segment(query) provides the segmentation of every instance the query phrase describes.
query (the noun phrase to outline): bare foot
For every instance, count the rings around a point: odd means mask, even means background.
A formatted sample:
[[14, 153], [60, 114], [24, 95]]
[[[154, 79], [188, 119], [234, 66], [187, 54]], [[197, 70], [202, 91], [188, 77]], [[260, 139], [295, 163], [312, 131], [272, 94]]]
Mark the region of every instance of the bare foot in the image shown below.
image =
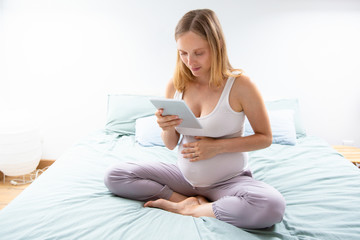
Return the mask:
[[154, 201], [149, 201], [144, 204], [144, 207], [153, 207], [162, 209], [167, 211], [184, 215], [192, 215], [191, 213], [194, 207], [200, 206], [200, 203], [196, 197], [189, 197], [182, 201], [177, 203], [176, 202], [172, 202], [168, 200], [163, 199], [159, 199]]

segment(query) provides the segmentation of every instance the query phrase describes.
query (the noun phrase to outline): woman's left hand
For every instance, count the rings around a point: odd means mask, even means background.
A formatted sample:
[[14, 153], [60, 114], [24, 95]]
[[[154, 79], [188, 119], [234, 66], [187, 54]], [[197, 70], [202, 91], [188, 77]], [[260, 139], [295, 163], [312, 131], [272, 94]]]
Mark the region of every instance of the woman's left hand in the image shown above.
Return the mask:
[[213, 157], [218, 154], [218, 147], [216, 144], [216, 139], [211, 138], [207, 137], [200, 137], [196, 136], [195, 139], [199, 140], [195, 142], [187, 143], [183, 144], [183, 149], [181, 153], [183, 154], [183, 157], [189, 159], [189, 161], [194, 162], [196, 161], [208, 159]]

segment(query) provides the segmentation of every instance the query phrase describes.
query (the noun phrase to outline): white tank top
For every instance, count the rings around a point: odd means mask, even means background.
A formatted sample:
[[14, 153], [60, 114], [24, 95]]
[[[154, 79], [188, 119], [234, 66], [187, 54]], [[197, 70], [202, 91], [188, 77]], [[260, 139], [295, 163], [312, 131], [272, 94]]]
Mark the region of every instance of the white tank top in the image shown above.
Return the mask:
[[[237, 112], [232, 109], [229, 103], [229, 99], [230, 91], [236, 77], [229, 77], [226, 83], [217, 105], [211, 113], [205, 116], [198, 118], [203, 128], [199, 129], [176, 127], [176, 130], [183, 135], [178, 150], [178, 166], [186, 180], [194, 187], [206, 187], [222, 181], [227, 180], [243, 172], [247, 167], [248, 156], [246, 152], [222, 153], [215, 156], [213, 158], [191, 162], [187, 159], [183, 158], [181, 152], [183, 149], [182, 144], [189, 142], [193, 142], [197, 141], [193, 136], [202, 136], [214, 138], [232, 138], [242, 136], [244, 131], [244, 124], [245, 116], [244, 112]], [[173, 99], [182, 99], [182, 93], [176, 91]]]

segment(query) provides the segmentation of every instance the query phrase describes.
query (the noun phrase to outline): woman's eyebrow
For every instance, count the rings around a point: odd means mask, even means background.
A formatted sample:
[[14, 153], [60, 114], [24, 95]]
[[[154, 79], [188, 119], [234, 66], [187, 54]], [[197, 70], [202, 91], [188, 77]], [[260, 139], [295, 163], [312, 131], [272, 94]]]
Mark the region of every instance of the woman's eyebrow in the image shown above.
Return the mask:
[[[191, 51], [196, 51], [206, 49], [204, 48], [196, 48], [198, 49], [194, 49]], [[180, 51], [187, 52], [185, 50], [179, 49], [177, 50]]]

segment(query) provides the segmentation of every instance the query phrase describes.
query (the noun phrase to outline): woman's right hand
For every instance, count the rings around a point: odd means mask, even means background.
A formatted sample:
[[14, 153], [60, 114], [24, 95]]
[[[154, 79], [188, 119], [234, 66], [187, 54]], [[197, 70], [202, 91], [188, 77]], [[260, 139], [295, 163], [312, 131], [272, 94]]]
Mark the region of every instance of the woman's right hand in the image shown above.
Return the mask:
[[162, 128], [163, 131], [175, 130], [175, 127], [182, 123], [182, 119], [175, 115], [171, 115], [163, 116], [162, 117], [163, 109], [159, 109], [155, 112], [155, 116], [157, 117], [157, 122], [160, 128]]

